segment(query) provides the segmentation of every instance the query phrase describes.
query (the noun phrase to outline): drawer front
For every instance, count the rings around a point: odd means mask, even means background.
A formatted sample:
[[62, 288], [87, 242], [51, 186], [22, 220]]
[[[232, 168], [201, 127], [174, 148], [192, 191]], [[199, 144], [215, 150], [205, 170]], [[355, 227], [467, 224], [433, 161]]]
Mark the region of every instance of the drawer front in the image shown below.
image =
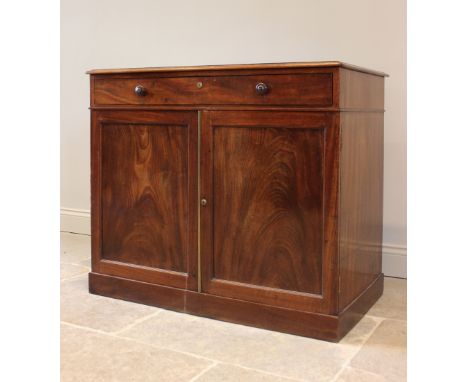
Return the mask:
[[[95, 78], [94, 83], [94, 105], [262, 105], [331, 106], [333, 102], [333, 78], [332, 73], [314, 73], [307, 74], [255, 75], [221, 76], [175, 77], [141, 78]], [[135, 90], [139, 86], [140, 94]]]

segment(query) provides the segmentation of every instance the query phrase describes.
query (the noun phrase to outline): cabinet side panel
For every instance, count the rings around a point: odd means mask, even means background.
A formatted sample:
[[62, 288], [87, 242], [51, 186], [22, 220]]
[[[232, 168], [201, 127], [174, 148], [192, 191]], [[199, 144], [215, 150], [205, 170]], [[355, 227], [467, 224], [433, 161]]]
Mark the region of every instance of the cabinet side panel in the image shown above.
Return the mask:
[[383, 113], [348, 112], [341, 114], [341, 145], [340, 216], [340, 293], [339, 306], [341, 311], [351, 302], [381, 274], [382, 243], [383, 191], [383, 131], [384, 118]]
[[345, 109], [355, 109], [378, 110], [383, 111], [384, 107], [384, 77], [364, 73], [347, 69], [340, 69], [340, 87], [339, 91], [340, 103], [340, 108]]

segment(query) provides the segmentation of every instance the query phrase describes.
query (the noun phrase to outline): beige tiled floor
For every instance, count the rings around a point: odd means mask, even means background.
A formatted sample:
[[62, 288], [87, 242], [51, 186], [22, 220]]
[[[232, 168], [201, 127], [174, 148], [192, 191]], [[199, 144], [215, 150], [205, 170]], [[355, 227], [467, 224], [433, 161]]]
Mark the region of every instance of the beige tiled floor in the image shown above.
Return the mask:
[[61, 233], [61, 381], [125, 382], [150, 381], [245, 382], [269, 381], [273, 382], [300, 381], [373, 382], [406, 380], [406, 280], [386, 278], [384, 295], [352, 331], [338, 344], [331, 343], [202, 318], [89, 294], [87, 290], [87, 273], [90, 269], [90, 236]]

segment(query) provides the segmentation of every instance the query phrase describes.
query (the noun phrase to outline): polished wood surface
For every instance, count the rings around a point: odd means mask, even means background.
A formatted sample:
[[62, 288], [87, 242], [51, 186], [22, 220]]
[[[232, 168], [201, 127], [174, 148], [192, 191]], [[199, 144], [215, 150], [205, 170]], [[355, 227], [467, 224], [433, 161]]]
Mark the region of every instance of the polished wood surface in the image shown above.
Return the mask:
[[188, 131], [187, 126], [179, 126], [148, 124], [134, 124], [111, 122], [103, 122], [101, 126], [102, 152], [102, 258], [139, 265], [181, 272], [186, 272], [188, 244]]
[[340, 310], [338, 317], [339, 325], [337, 338], [341, 338], [345, 336], [362, 318], [369, 310], [372, 306], [383, 294], [384, 282], [384, 278], [383, 274], [381, 274], [367, 286], [344, 308]]
[[368, 113], [350, 112], [340, 114], [342, 144], [340, 161], [341, 165], [340, 177], [341, 181], [340, 204], [340, 256], [340, 309], [344, 309], [361, 291], [382, 273], [382, 230], [383, 208], [383, 113]]
[[164, 308], [180, 312], [194, 314], [200, 316], [272, 330], [333, 341], [339, 340], [339, 319], [335, 316], [282, 308], [272, 305], [267, 305], [186, 290], [105, 275], [89, 273], [89, 285], [91, 293]]
[[330, 341], [337, 342], [356, 324], [382, 294], [383, 288], [383, 277], [379, 278], [367, 288], [354, 300], [354, 304], [339, 315], [330, 315], [283, 308], [272, 305], [266, 305], [235, 299], [223, 297], [160, 285], [94, 273], [89, 273], [89, 289], [91, 293], [164, 308], [180, 312], [271, 330]]
[[[174, 279], [171, 285], [180, 286], [185, 285], [188, 272], [189, 257], [196, 258], [195, 227], [196, 217], [193, 212], [190, 217], [190, 199], [197, 198], [194, 191], [195, 183], [189, 179], [197, 174], [192, 163], [196, 157], [196, 143], [189, 136], [197, 137], [197, 113], [175, 112], [151, 113], [99, 112], [95, 117], [95, 134], [99, 141], [99, 156], [93, 153], [93, 160], [99, 168], [99, 193], [94, 197], [99, 198], [99, 211], [95, 215], [99, 216], [101, 234], [99, 246], [100, 269], [119, 276], [119, 271], [134, 271], [140, 269], [143, 274], [155, 270], [166, 279]], [[196, 272], [195, 268], [192, 272], [192, 279]]]
[[323, 216], [323, 157], [324, 135], [323, 128], [294, 129], [286, 127], [262, 127], [260, 120], [251, 119], [255, 127], [247, 128], [234, 126], [227, 119], [228, 126], [214, 126], [213, 143], [214, 187], [214, 261], [213, 278], [306, 293], [321, 294], [322, 268]]
[[89, 74], [93, 74], [97, 75], [102, 74], [130, 74], [172, 72], [212, 71], [222, 71], [226, 70], [230, 71], [245, 70], [279, 69], [292, 69], [315, 68], [333, 68], [338, 67], [347, 68], [355, 71], [372, 74], [384, 77], [388, 76], [386, 73], [365, 68], [358, 66], [345, 63], [338, 61], [323, 61], [319, 62], [298, 62], [276, 63], [249, 64], [217, 65], [193, 66], [163, 67], [131, 68], [119, 69], [100, 69], [90, 70], [85, 73]]
[[[94, 85], [94, 105], [123, 105], [127, 104], [146, 105], [182, 105], [205, 104], [280, 105], [301, 105], [330, 106], [333, 102], [333, 78], [332, 73], [313, 73], [315, 74], [271, 75], [216, 76], [174, 77], [142, 78], [129, 79], [123, 78], [110, 79], [106, 78], [96, 79]], [[263, 95], [257, 93], [255, 86], [260, 83], [265, 83], [268, 87], [268, 92]], [[135, 93], [136, 86], [140, 86], [147, 92], [142, 97]]]
[[384, 107], [384, 78], [376, 75], [371, 75], [342, 68], [339, 73], [340, 83], [340, 102], [339, 100], [340, 108], [353, 111], [356, 109], [370, 111], [383, 111]]
[[[336, 341], [349, 331], [382, 293], [381, 253], [382, 229], [384, 74], [337, 62], [301, 63], [91, 71], [92, 272], [90, 276], [90, 292], [238, 323]], [[268, 92], [255, 91], [259, 82], [267, 84]], [[138, 95], [133, 91], [137, 85], [143, 86]]]
[[209, 202], [202, 210], [202, 278], [203, 290], [213, 294], [286, 307], [328, 313], [335, 309], [332, 291], [335, 280], [337, 238], [336, 234], [337, 220], [338, 169], [335, 165], [338, 152], [338, 129], [332, 115], [316, 113], [248, 112], [205, 112], [202, 124], [202, 158], [201, 193]]

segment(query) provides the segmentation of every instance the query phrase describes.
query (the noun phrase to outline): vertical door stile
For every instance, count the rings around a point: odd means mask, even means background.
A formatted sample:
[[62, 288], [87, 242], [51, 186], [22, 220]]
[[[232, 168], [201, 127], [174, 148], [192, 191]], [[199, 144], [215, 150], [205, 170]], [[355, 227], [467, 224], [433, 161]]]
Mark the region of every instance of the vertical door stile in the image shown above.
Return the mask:
[[199, 139], [199, 191], [200, 193], [198, 203], [199, 213], [199, 254], [200, 264], [199, 269], [200, 285], [200, 292], [207, 293], [213, 274], [213, 259], [212, 255], [213, 249], [213, 225], [212, 218], [214, 206], [213, 187], [212, 182], [213, 178], [212, 139], [213, 130], [211, 124], [212, 111], [201, 110], [199, 116], [199, 130], [200, 134]]
[[197, 289], [200, 293], [202, 289], [201, 260], [201, 208], [200, 204], [201, 196], [201, 173], [200, 175], [201, 167], [201, 141], [202, 115], [202, 111], [198, 110], [197, 136], [197, 200]]

